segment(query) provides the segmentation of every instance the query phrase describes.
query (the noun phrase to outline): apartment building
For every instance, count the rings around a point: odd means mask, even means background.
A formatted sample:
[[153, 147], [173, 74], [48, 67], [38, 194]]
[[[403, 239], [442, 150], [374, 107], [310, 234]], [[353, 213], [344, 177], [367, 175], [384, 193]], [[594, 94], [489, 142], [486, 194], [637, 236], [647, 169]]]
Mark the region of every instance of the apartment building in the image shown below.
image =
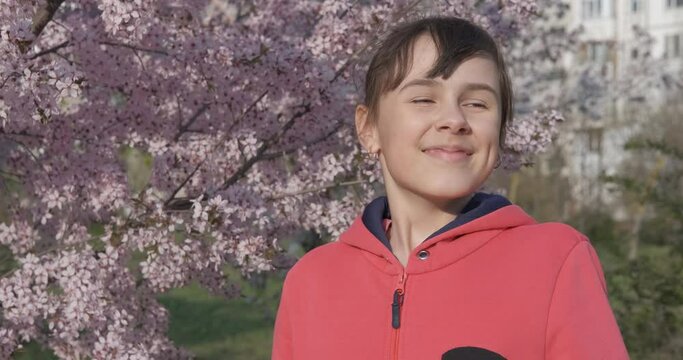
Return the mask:
[[[655, 79], [662, 70], [683, 74], [683, 0], [571, 0], [567, 23], [570, 29], [583, 28], [580, 51], [567, 57], [565, 64], [569, 67], [592, 66], [604, 80], [599, 81], [605, 86], [600, 90], [605, 96], [594, 104], [598, 111], [598, 117], [579, 112], [571, 114], [558, 143], [565, 155], [566, 163], [563, 171], [572, 186], [572, 198], [577, 201], [576, 207], [603, 205], [615, 210], [615, 218], [628, 219], [628, 210], [616, 204], [614, 197], [598, 179], [600, 174], [613, 174], [627, 155], [622, 147], [631, 135], [647, 122], [653, 108], [677, 99], [671, 99], [665, 81], [658, 79], [648, 82], [637, 80], [650, 76]], [[641, 29], [648, 37], [638, 35], [634, 28]]]

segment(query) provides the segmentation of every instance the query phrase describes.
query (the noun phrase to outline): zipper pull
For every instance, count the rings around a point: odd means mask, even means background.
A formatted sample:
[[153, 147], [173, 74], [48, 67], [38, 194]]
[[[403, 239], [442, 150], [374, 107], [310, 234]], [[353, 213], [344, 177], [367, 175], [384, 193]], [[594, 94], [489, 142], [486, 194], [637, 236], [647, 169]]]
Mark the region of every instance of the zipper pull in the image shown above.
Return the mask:
[[393, 296], [393, 301], [391, 305], [392, 309], [392, 327], [397, 330], [400, 326], [400, 308], [402, 304], [404, 294], [403, 289], [395, 289]]

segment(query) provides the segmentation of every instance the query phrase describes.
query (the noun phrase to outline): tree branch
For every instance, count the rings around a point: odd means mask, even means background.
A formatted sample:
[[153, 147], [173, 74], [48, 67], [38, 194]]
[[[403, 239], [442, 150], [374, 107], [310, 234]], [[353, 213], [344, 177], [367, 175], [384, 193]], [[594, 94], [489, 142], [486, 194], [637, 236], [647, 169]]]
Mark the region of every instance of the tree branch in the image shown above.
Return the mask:
[[47, 0], [37, 11], [32, 20], [32, 32], [35, 37], [38, 38], [42, 31], [52, 19], [54, 15], [61, 5], [64, 0]]
[[333, 183], [321, 186], [289, 193], [278, 194], [268, 198], [270, 200], [278, 200], [287, 197], [292, 196], [301, 195], [306, 193], [317, 192], [331, 188], [342, 186], [349, 186], [364, 183], [368, 181], [366, 180], [356, 179], [356, 180], [340, 182]]
[[0, 128], [0, 135], [10, 136], [20, 136], [36, 138], [41, 139], [45, 136], [28, 133], [25, 129], [19, 132], [7, 132], [2, 128]]
[[69, 45], [69, 40], [67, 40], [63, 42], [50, 48], [44, 50], [34, 54], [28, 57], [29, 60], [33, 60], [37, 58], [47, 54], [56, 52], [56, 51]]
[[235, 123], [239, 123], [258, 103], [266, 96], [269, 90], [266, 90], [246, 109], [245, 110], [235, 122]]
[[203, 104], [192, 116], [186, 123], [186, 124], [180, 126], [178, 133], [174, 136], [174, 142], [177, 142], [179, 139], [198, 118], [209, 108], [209, 104]]
[[196, 173], [206, 160], [202, 160], [194, 169], [184, 180], [172, 193], [165, 202], [163, 206], [168, 207], [172, 200], [174, 200], [175, 196], [185, 185]]
[[304, 109], [294, 114], [275, 135], [263, 143], [257, 151], [255, 156], [246, 161], [236, 172], [219, 187], [218, 190], [224, 190], [231, 186], [244, 176], [249, 169], [257, 162], [263, 160], [263, 156], [266, 150], [267, 150], [285, 133], [293, 126], [295, 120], [306, 114], [310, 111], [310, 104], [303, 105]]
[[12, 72], [4, 79], [0, 85], [0, 89], [4, 87], [7, 82], [13, 77], [21, 76], [21, 73], [15, 71], [13, 72]]
[[[345, 70], [355, 61], [359, 54], [363, 52], [368, 48], [369, 48], [374, 41], [374, 37], [371, 37], [360, 49], [353, 53], [335, 73], [333, 78], [330, 83], [334, 82], [338, 77], [342, 75]], [[403, 11], [399, 12], [395, 20], [399, 20], [419, 4], [423, 0], [417, 0], [407, 6]], [[382, 25], [381, 21], [378, 25]]]
[[157, 49], [145, 48], [131, 44], [115, 42], [106, 40], [102, 40], [104, 41], [100, 41], [100, 44], [114, 46], [123, 47], [128, 48], [134, 50], [146, 52], [159, 54], [168, 56], [170, 54], [164, 50], [160, 49]]
[[[175, 196], [177, 193], [194, 174], [198, 168], [204, 161], [198, 165], [198, 166], [193, 173], [189, 175], [187, 179], [181, 184], [165, 202], [166, 211], [177, 210], [184, 211], [188, 208], [190, 204], [187, 199], [176, 199]], [[250, 104], [240, 116], [230, 127], [226, 132], [226, 134], [230, 134], [233, 127], [243, 119], [265, 96], [269, 92], [266, 90], [251, 104]], [[174, 169], [177, 164], [177, 161], [173, 166]], [[176, 137], [179, 138], [179, 135]]]
[[[23, 149], [31, 158], [45, 174], [49, 181], [52, 181], [52, 179], [49, 172], [40, 160], [25, 144], [21, 142], [16, 140], [9, 136], [5, 136], [9, 141], [14, 143]], [[4, 130], [0, 128], [0, 131]]]
[[327, 139], [338, 131], [342, 127], [344, 123], [343, 121], [339, 121], [330, 131], [310, 141], [306, 142], [302, 145], [297, 146], [277, 152], [266, 153], [262, 156], [262, 160], [270, 160], [275, 159], [280, 157], [294, 152], [298, 150], [304, 146], [308, 146], [316, 144], [323, 141]]

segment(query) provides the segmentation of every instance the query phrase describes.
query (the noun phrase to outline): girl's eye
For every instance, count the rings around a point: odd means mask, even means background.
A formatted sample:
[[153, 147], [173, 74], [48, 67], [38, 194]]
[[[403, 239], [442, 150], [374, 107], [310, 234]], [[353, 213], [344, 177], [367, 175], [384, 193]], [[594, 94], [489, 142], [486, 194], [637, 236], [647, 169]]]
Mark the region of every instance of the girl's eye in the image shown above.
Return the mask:
[[435, 102], [430, 99], [423, 98], [425, 99], [415, 99], [410, 102], [415, 103], [432, 103]]
[[464, 106], [471, 107], [479, 108], [484, 109], [488, 108], [487, 107], [485, 104], [479, 103], [466, 103], [468, 104], [464, 104]]

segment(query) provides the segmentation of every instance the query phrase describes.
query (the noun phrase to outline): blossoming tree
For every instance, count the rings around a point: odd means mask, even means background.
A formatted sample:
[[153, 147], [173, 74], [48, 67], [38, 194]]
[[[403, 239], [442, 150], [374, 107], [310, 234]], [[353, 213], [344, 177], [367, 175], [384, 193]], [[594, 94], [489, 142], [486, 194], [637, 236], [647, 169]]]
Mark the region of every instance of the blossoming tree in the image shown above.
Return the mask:
[[[356, 2], [348, 0], [304, 1], [264, 0], [227, 2], [203, 0], [0, 0], [0, 204], [0, 244], [10, 251], [16, 265], [0, 276], [0, 358], [8, 358], [24, 341], [38, 341], [63, 358], [181, 358], [190, 356], [166, 338], [167, 312], [155, 299], [155, 294], [195, 281], [216, 294], [233, 296], [239, 291], [222, 272], [227, 263], [240, 269], [244, 275], [272, 269], [280, 264], [278, 239], [301, 228], [334, 238], [372, 197], [380, 175], [377, 165], [363, 156], [356, 142], [352, 116], [365, 61], [376, 40], [394, 23], [430, 12], [466, 17], [486, 27], [504, 45], [515, 79], [530, 79], [555, 65], [557, 55], [570, 46], [564, 33], [527, 31], [533, 19], [542, 16], [536, 0], [488, 1], [463, 0], [439, 2], [390, 0]], [[548, 144], [561, 114], [549, 108], [533, 107], [509, 126], [505, 167], [518, 167]], [[121, 154], [135, 154], [149, 162], [151, 172], [141, 175], [128, 172]], [[562, 8], [558, 0], [543, 0], [543, 11]], [[517, 91], [523, 99], [538, 88], [523, 86]]]

